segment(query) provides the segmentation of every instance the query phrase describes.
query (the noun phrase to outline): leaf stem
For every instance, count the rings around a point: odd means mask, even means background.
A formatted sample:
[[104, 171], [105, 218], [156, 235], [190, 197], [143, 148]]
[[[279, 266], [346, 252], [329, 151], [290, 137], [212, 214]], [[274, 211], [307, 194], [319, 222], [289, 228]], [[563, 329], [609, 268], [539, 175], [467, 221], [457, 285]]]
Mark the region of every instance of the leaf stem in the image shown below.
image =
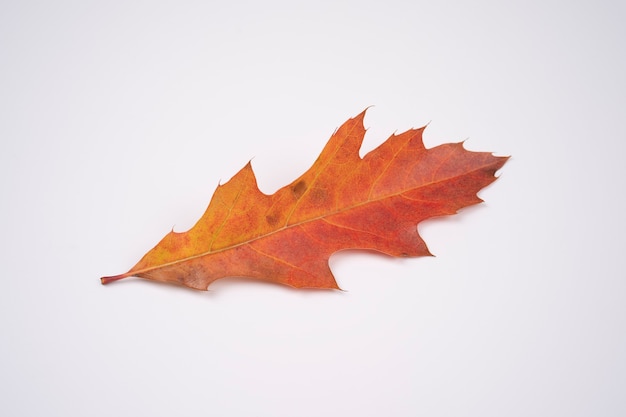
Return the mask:
[[108, 284], [115, 281], [128, 277], [130, 275], [124, 274], [120, 274], [120, 275], [104, 277], [101, 278], [101, 284], [104, 285]]

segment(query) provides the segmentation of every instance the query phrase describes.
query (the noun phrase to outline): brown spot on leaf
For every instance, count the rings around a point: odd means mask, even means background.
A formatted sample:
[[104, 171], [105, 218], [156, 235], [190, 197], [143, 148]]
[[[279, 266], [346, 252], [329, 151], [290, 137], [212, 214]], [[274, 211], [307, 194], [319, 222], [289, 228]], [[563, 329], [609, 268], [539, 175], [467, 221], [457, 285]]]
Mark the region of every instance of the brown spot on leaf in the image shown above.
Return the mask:
[[271, 215], [267, 215], [266, 218], [267, 223], [271, 226], [273, 226], [277, 223], [279, 219], [279, 215], [277, 214], [269, 214]]
[[297, 200], [298, 199], [303, 195], [307, 188], [307, 183], [301, 180], [292, 186], [292, 191]]
[[318, 188], [314, 188], [311, 193], [311, 203], [317, 206], [317, 205], [321, 205], [326, 202], [328, 198], [328, 194], [326, 190]]

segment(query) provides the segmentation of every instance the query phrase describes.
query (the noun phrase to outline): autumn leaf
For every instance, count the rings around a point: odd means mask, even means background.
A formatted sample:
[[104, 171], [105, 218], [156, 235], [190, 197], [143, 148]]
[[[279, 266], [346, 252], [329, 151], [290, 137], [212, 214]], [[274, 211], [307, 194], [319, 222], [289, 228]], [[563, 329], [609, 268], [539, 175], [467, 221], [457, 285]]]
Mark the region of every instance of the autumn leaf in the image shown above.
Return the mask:
[[427, 150], [422, 143], [423, 128], [411, 130], [391, 137], [361, 159], [359, 152], [365, 132], [363, 125], [365, 111], [341, 126], [333, 135], [312, 167], [299, 178], [270, 196], [259, 190], [250, 162], [225, 184], [218, 186], [204, 215], [189, 231], [182, 233], [170, 232], [132, 268], [125, 274], [100, 278], [103, 285], [130, 276], [183, 285], [204, 291], [215, 280], [226, 277], [246, 277], [298, 287], [335, 289], [339, 288], [328, 264], [331, 254], [344, 249], [374, 250], [395, 257], [413, 257], [431, 255], [417, 231], [417, 224], [426, 219], [455, 213], [461, 208], [481, 202], [476, 193], [496, 179], [494, 173], [507, 162], [507, 157], [496, 157], [489, 153], [466, 151], [460, 143], [445, 144]]

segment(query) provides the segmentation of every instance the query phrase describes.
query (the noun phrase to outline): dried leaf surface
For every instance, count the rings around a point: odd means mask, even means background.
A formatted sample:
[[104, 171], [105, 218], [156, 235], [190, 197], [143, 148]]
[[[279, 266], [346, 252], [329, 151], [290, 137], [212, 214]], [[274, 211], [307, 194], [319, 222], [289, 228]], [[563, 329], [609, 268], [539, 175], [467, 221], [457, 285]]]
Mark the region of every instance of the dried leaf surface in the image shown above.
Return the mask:
[[313, 166], [296, 180], [269, 196], [259, 190], [250, 162], [225, 184], [218, 186], [205, 213], [193, 228], [184, 233], [170, 232], [127, 273], [102, 279], [103, 284], [130, 276], [180, 284], [203, 291], [215, 280], [226, 277], [248, 277], [302, 288], [339, 288], [328, 264], [329, 256], [343, 249], [362, 249], [378, 251], [396, 257], [412, 257], [430, 255], [426, 245], [417, 232], [417, 223], [429, 218], [456, 213], [459, 209], [482, 201], [476, 195], [478, 191], [495, 180], [495, 173], [508, 159], [483, 152], [472, 152], [464, 149], [461, 143], [444, 144], [430, 149], [425, 148], [422, 141], [423, 128], [411, 130], [391, 137], [361, 159], [359, 152], [365, 132], [363, 125], [364, 112], [340, 126], [332, 136]]

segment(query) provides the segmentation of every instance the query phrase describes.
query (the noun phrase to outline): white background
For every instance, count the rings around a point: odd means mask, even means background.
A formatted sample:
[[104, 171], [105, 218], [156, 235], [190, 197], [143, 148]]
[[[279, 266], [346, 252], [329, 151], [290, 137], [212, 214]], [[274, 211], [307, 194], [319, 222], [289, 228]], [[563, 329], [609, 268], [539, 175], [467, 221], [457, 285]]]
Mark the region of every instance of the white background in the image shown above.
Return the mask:
[[[0, 5], [0, 243], [0, 414], [7, 416], [531, 416], [626, 416], [626, 286], [624, 273], [626, 110], [625, 5], [617, 1], [515, 1], [509, 2], [369, 1], [263, 2], [171, 1], [3, 1]], [[464, 139], [468, 149], [512, 156], [495, 183], [479, 194], [487, 202], [453, 217], [425, 222], [418, 227], [436, 258], [400, 259], [346, 252], [331, 258], [331, 266], [343, 291], [298, 291], [242, 279], [220, 280], [205, 293], [131, 278], [103, 287], [98, 277], [125, 272], [172, 228], [184, 232], [200, 217], [219, 181], [225, 182], [251, 158], [262, 191], [270, 193], [293, 180], [311, 165], [334, 129], [369, 106], [365, 150], [372, 149], [394, 132], [430, 123], [424, 136], [427, 146]]]

